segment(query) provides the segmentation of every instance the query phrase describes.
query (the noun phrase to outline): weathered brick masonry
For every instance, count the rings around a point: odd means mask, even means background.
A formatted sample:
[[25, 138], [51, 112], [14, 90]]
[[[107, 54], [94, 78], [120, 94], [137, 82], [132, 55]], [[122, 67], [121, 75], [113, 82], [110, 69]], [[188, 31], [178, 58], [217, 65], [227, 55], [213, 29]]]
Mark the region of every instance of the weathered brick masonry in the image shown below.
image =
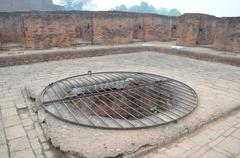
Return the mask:
[[176, 38], [176, 43], [179, 45], [189, 46], [206, 45], [213, 45], [216, 49], [240, 52], [239, 32], [240, 18], [216, 18], [218, 17], [202, 14], [185, 14], [180, 17], [172, 17], [149, 14], [145, 14], [122, 12], [94, 12], [72, 11], [69, 12], [59, 11], [54, 12], [28, 12], [6, 13], [0, 13], [0, 43], [7, 43], [22, 42], [25, 47], [28, 48], [40, 49], [52, 47], [68, 47], [80, 44], [86, 42], [94, 44], [124, 44], [139, 41], [169, 41]]
[[145, 41], [151, 41], [155, 40], [160, 41], [169, 41], [173, 38], [175, 37], [175, 30], [172, 28], [176, 28], [177, 19], [174, 17], [160, 16], [162, 17], [154, 16], [150, 16], [145, 18], [144, 19], [144, 27], [145, 37]]
[[177, 26], [177, 38], [176, 43], [179, 45], [187, 46], [208, 45], [213, 45], [214, 48], [221, 50], [225, 50], [229, 51], [240, 52], [240, 17], [234, 17], [220, 18], [213, 16], [202, 14], [185, 14], [179, 18]]
[[22, 42], [23, 36], [23, 32], [22, 27], [21, 18], [20, 14], [16, 13], [1, 13], [0, 16], [0, 43], [11, 43]]
[[[122, 12], [65, 12], [59, 11], [57, 12], [28, 12], [9, 14], [10, 17], [17, 16], [19, 19], [13, 21], [17, 23], [15, 27], [11, 18], [9, 18], [9, 32], [13, 32], [17, 29], [13, 28], [19, 26], [22, 34], [24, 46], [27, 48], [40, 48], [38, 49], [53, 47], [65, 47], [75, 45], [82, 41], [89, 41], [95, 44], [121, 44], [130, 43], [136, 41], [150, 41], [154, 40], [163, 41], [168, 41], [175, 37], [175, 30], [171, 28], [176, 28], [177, 18], [173, 17], [164, 16], [149, 14], [126, 13]], [[4, 28], [0, 33], [2, 39], [7, 39]], [[3, 19], [0, 25], [5, 21], [4, 17], [1, 14], [8, 14], [6, 13], [0, 13], [0, 18]], [[15, 42], [13, 41], [5, 41], [8, 42]], [[13, 34], [12, 38], [15, 38]]]
[[[131, 43], [133, 39], [134, 26], [135, 24], [141, 26], [143, 25], [142, 22], [143, 17], [133, 16], [130, 15], [132, 14], [122, 14], [118, 12], [110, 14], [106, 13], [94, 14], [93, 17], [93, 43], [98, 44], [106, 44], [123, 43], [121, 44], [127, 43]], [[141, 30], [138, 28], [137, 28], [137, 29]]]
[[50, 13], [46, 12], [36, 12], [32, 13], [26, 13], [22, 14], [23, 23], [25, 39], [25, 48], [41, 48], [56, 47], [54, 46], [61, 47], [67, 47], [76, 44], [78, 39], [87, 40], [91, 40], [92, 34], [91, 21], [91, 15], [87, 13], [83, 14], [73, 14], [70, 12], [54, 12]]
[[213, 44], [214, 39], [215, 35], [215, 31], [216, 23], [218, 19], [217, 17], [203, 14], [184, 14], [184, 15], [180, 17], [178, 21], [177, 34], [177, 44], [187, 46], [191, 46], [204, 45]]
[[155, 40], [160, 41], [167, 41], [171, 40], [171, 38], [175, 37], [175, 32], [172, 28], [176, 27], [177, 18], [173, 17], [164, 16], [149, 14], [125, 13], [119, 12], [96, 12], [93, 17], [93, 43], [100, 44], [104, 43], [109, 44], [119, 43], [123, 44], [126, 43], [130, 43], [134, 41], [151, 41]]
[[214, 47], [221, 50], [228, 50], [238, 52], [240, 52], [240, 17], [237, 17], [233, 18], [222, 18], [217, 22], [216, 27], [216, 34], [214, 42]]

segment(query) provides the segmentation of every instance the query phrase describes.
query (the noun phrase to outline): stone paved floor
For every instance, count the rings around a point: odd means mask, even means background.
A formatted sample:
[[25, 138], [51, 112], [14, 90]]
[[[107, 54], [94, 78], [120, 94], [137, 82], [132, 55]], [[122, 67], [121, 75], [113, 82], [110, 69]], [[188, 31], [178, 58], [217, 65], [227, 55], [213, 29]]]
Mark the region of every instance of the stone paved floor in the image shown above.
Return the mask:
[[[228, 95], [232, 104], [239, 104], [240, 80], [240, 71], [238, 67], [220, 64], [216, 64], [207, 62], [156, 53], [142, 53], [137, 54], [130, 54], [100, 57], [58, 61], [54, 62], [49, 62], [27, 65], [0, 68], [0, 158], [51, 158], [65, 157], [61, 153], [54, 149], [46, 139], [42, 130], [37, 120], [37, 116], [32, 110], [33, 103], [25, 97], [25, 93], [21, 93], [26, 85], [30, 85], [32, 88], [37, 87], [37, 91], [41, 91], [42, 88], [53, 81], [73, 75], [85, 73], [90, 69], [94, 72], [101, 71], [139, 71], [153, 73], [157, 73], [169, 77], [173, 77], [178, 80], [183, 81], [193, 87], [203, 86], [217, 97], [224, 95]], [[218, 143], [223, 147], [218, 149], [222, 151], [228, 150], [225, 153], [214, 150], [207, 154], [218, 154], [225, 157], [227, 152], [230, 156], [236, 155], [239, 150], [239, 137], [237, 133], [239, 125], [233, 125], [228, 129], [230, 124], [226, 121], [226, 126], [220, 124], [220, 131], [226, 130], [230, 131], [225, 133], [232, 136], [227, 137], [223, 136], [219, 138], [215, 136], [211, 136], [215, 134], [213, 129], [208, 128], [208, 131], [212, 131], [209, 137], [222, 142]], [[177, 148], [172, 148], [173, 151], [170, 150], [170, 154], [183, 152]], [[203, 150], [207, 151], [210, 147], [207, 145], [200, 149], [195, 149], [199, 152]], [[191, 145], [191, 141], [187, 139], [186, 144]], [[214, 101], [217, 98], [207, 98]], [[196, 137], [196, 142], [202, 140]], [[205, 137], [203, 141], [209, 141]], [[236, 120], [240, 121], [238, 116]], [[228, 144], [230, 144], [230, 150]]]
[[225, 117], [204, 127], [201, 129], [185, 137], [178, 140], [178, 141], [158, 149], [144, 156], [143, 158], [235, 158], [240, 158], [240, 112], [239, 110], [231, 114], [231, 116]]

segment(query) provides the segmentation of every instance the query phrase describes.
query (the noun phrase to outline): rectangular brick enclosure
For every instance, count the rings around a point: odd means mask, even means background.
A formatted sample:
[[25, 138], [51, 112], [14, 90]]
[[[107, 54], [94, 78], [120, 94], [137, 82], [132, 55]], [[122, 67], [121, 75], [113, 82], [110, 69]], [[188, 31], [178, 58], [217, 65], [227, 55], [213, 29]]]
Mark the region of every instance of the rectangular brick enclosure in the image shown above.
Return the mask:
[[9, 43], [21, 43], [26, 48], [43, 49], [53, 47], [69, 47], [86, 43], [91, 44], [123, 44], [144, 41], [167, 41], [176, 40], [177, 44], [185, 46], [210, 45], [217, 49], [240, 52], [240, 17], [226, 18], [216, 18], [218, 17], [202, 14], [185, 14], [179, 17], [173, 17], [151, 14], [147, 14], [123, 12], [117, 12], [113, 11], [109, 12], [97, 12], [75, 11], [60, 11], [46, 12], [27, 12], [5, 13], [0, 13], [0, 46]]
[[[134, 40], [145, 41], [155, 40], [168, 41], [175, 36], [171, 29], [176, 24], [177, 18], [150, 14], [125, 13], [117, 12], [64, 12], [60, 11], [58, 12], [34, 12], [12, 13], [0, 13], [0, 29], [1, 41], [2, 43], [13, 42], [22, 42], [26, 48], [36, 48], [61, 47], [72, 46], [78, 44], [82, 41], [88, 41], [94, 44], [129, 43], [133, 42]], [[13, 33], [17, 31], [19, 33]]]

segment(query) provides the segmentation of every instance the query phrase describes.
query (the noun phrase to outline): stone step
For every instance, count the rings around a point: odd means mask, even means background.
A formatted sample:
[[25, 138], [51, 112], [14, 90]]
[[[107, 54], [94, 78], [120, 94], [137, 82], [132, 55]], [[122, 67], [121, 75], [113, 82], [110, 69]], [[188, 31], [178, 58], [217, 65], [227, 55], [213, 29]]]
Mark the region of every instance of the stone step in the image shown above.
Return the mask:
[[4, 43], [1, 45], [1, 49], [3, 50], [16, 51], [23, 50], [24, 49], [23, 44], [24, 43], [19, 43], [21, 42], [17, 43]]

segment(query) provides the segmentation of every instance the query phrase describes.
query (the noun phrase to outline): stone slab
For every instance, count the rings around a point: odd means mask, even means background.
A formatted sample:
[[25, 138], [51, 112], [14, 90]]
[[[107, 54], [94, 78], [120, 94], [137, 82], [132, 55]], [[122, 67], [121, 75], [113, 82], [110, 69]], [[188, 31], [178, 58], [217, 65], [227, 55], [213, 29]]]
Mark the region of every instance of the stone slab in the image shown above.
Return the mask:
[[[68, 124], [62, 124], [62, 122], [50, 117], [48, 117], [43, 127], [47, 126], [46, 130], [47, 134], [51, 139], [54, 145], [64, 151], [76, 151], [88, 157], [94, 157], [115, 156], [121, 154], [127, 155], [136, 153], [146, 147], [156, 147], [176, 139], [182, 134], [186, 134], [217, 118], [235, 109], [239, 108], [239, 91], [240, 71], [238, 67], [216, 63], [202, 61], [170, 55], [162, 54], [154, 52], [138, 52], [138, 53], [115, 55], [67, 60], [49, 62], [26, 65], [8, 67], [0, 68], [0, 74], [2, 82], [6, 84], [1, 89], [5, 94], [12, 93], [12, 94], [0, 99], [0, 103], [6, 102], [10, 102], [19, 98], [15, 93], [28, 84], [35, 92], [39, 94], [45, 86], [57, 80], [74, 75], [86, 73], [89, 69], [94, 72], [107, 71], [137, 71], [157, 74], [169, 77], [183, 82], [189, 85], [197, 92], [199, 99], [199, 106], [192, 114], [183, 119], [179, 120], [177, 124], [171, 124], [146, 130], [132, 131], [110, 131], [76, 127]], [[27, 130], [36, 129], [40, 145], [47, 142], [37, 122], [32, 126], [27, 126], [23, 128]], [[36, 115], [30, 109], [26, 109], [27, 114], [22, 119], [27, 119], [31, 116]], [[15, 135], [15, 132], [8, 131], [6, 127], [6, 132], [8, 137]], [[230, 122], [225, 123], [230, 126], [225, 129], [228, 130], [231, 126], [238, 127]], [[20, 110], [17, 114], [22, 116]], [[14, 131], [21, 131], [21, 129], [15, 129]], [[39, 149], [39, 143], [35, 147]], [[72, 146], [68, 141], [73, 143]], [[46, 150], [49, 147], [45, 146]], [[23, 135], [26, 136], [25, 131]], [[71, 134], [73, 137], [69, 137]]]
[[[94, 129], [68, 124], [58, 120], [50, 116], [46, 118], [47, 134], [54, 146], [59, 146], [62, 151], [82, 152], [78, 153], [87, 157], [98, 157], [116, 156], [120, 154], [127, 155], [127, 154], [136, 152], [146, 145], [151, 146], [157, 146], [173, 140], [181, 135], [200, 127], [208, 122], [213, 120], [239, 107], [240, 101], [238, 97], [239, 93], [239, 76], [240, 72], [238, 68], [221, 64], [215, 64], [174, 56], [165, 55], [152, 52], [134, 54], [130, 54], [114, 56], [110, 56], [88, 59], [89, 64], [81, 67], [83, 69], [82, 74], [86, 69], [90, 70], [93, 68], [97, 71], [101, 71], [124, 70], [149, 72], [173, 78], [188, 84], [196, 91], [199, 97], [199, 107], [190, 115], [183, 119], [179, 120], [177, 124], [173, 123], [163, 126], [149, 129], [126, 131], [121, 131]], [[215, 139], [217, 136], [213, 130], [212, 133], [203, 143], [208, 143], [211, 139]], [[83, 60], [77, 60], [84, 64], [84, 58]], [[233, 75], [231, 78], [225, 75]], [[204, 150], [200, 155], [207, 151]], [[82, 140], [79, 142], [74, 140]], [[94, 65], [90, 66], [92, 62]]]

